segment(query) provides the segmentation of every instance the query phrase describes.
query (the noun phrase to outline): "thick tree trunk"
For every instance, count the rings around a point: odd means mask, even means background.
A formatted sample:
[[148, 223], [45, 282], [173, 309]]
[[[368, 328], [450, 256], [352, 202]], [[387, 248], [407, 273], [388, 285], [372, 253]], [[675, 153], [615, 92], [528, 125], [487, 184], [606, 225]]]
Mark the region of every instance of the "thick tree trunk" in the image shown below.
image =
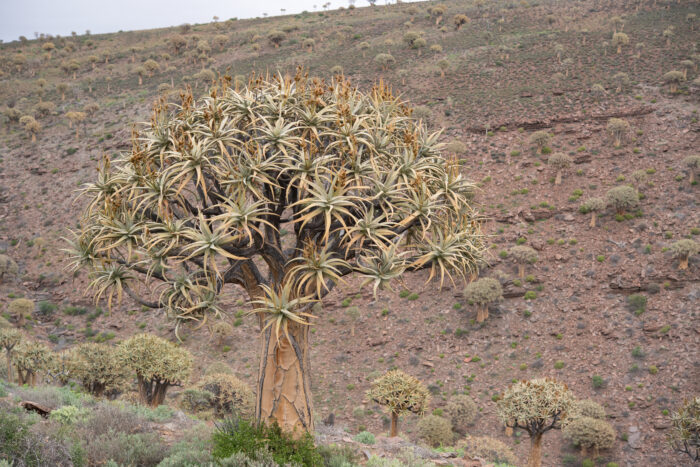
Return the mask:
[[398, 419], [399, 417], [397, 413], [393, 412], [392, 411], [391, 418], [390, 437], [397, 437], [398, 435]]
[[258, 387], [256, 405], [256, 416], [259, 421], [268, 424], [276, 423], [286, 432], [298, 437], [314, 429], [310, 374], [309, 326], [290, 322], [288, 326], [288, 337], [281, 329], [278, 337], [275, 330], [268, 328], [262, 337]]
[[10, 351], [6, 351], [7, 372], [7, 379], [8, 383], [12, 383], [12, 364], [11, 355]]
[[559, 185], [561, 184], [562, 176], [562, 172], [561, 170], [557, 170], [556, 172], [555, 181], [555, 185]]
[[687, 256], [683, 257], [682, 256], [679, 260], [679, 264], [678, 269], [681, 270], [686, 270], [688, 269], [688, 265], [689, 257]]
[[529, 455], [527, 467], [541, 467], [541, 452], [542, 434], [541, 433], [534, 435], [531, 439], [531, 449]]
[[484, 305], [479, 305], [478, 308], [477, 313], [477, 317], [476, 322], [480, 323], [484, 322], [488, 317], [488, 306]]
[[525, 269], [523, 264], [518, 264], [518, 274], [521, 279], [524, 279], [525, 277]]
[[590, 227], [592, 228], [596, 227], [596, 218], [597, 216], [595, 211], [594, 210], [591, 214]]

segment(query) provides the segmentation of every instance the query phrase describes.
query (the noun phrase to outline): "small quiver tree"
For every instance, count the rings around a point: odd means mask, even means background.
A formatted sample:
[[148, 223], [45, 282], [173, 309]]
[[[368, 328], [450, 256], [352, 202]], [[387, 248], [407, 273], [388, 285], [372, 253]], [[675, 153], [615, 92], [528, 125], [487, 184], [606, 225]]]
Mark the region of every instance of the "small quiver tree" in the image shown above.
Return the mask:
[[700, 461], [700, 397], [695, 397], [692, 399], [685, 401], [679, 409], [671, 415], [671, 420], [672, 424], [668, 438], [671, 447], [676, 451], [688, 455], [692, 461], [696, 462]]
[[79, 123], [83, 122], [86, 118], [86, 114], [83, 112], [74, 111], [66, 112], [65, 116], [69, 121], [69, 128], [73, 128], [75, 125], [75, 134], [76, 142], [79, 138]]
[[607, 124], [606, 129], [608, 133], [613, 139], [615, 147], [620, 147], [623, 141], [630, 132], [630, 125], [626, 120], [618, 118], [610, 118]]
[[307, 38], [302, 41], [302, 47], [308, 51], [309, 52], [313, 52], [313, 49], [315, 45], [315, 40], [312, 38]]
[[268, 40], [272, 43], [275, 48], [279, 48], [285, 37], [285, 33], [281, 31], [275, 30], [269, 32], [267, 36]]
[[560, 185], [563, 171], [570, 166], [573, 161], [568, 155], [561, 153], [555, 153], [550, 156], [548, 160], [548, 164], [554, 168], [556, 172], [555, 181], [555, 185]]
[[616, 438], [616, 434], [614, 429], [609, 423], [604, 420], [585, 416], [577, 416], [566, 422], [562, 429], [563, 436], [581, 449], [582, 456], [586, 457], [592, 449], [593, 458], [599, 457], [599, 451], [612, 448]]
[[453, 21], [456, 30], [459, 30], [463, 25], [467, 24], [470, 20], [466, 15], [462, 14], [458, 14], [453, 17]]
[[632, 187], [628, 185], [623, 185], [610, 189], [606, 194], [606, 198], [607, 204], [613, 207], [618, 215], [624, 215], [626, 211], [635, 208], [639, 202], [639, 196], [636, 190]]
[[679, 261], [678, 270], [684, 270], [688, 269], [688, 264], [690, 256], [692, 256], [700, 252], [700, 244], [694, 240], [690, 239], [683, 239], [676, 242], [671, 245], [671, 250], [674, 258], [678, 258]]
[[0, 327], [0, 348], [4, 349], [7, 367], [7, 381], [12, 383], [12, 356], [14, 348], [20, 344], [23, 338], [21, 332], [15, 328], [7, 327]]
[[669, 91], [672, 93], [677, 93], [679, 85], [685, 81], [684, 75], [681, 71], [673, 70], [664, 74], [662, 79], [664, 83], [669, 85]]
[[445, 408], [446, 417], [451, 421], [453, 431], [465, 435], [467, 431], [468, 426], [472, 424], [478, 413], [478, 408], [470, 396], [464, 394], [460, 394], [450, 398]]
[[121, 388], [126, 379], [126, 370], [119, 359], [117, 348], [106, 344], [96, 343], [84, 343], [70, 349], [67, 364], [67, 370], [70, 377], [80, 382], [83, 388], [95, 396], [100, 397], [108, 390]]
[[380, 53], [374, 57], [373, 61], [380, 66], [383, 71], [388, 71], [389, 68], [395, 64], [395, 58], [391, 54], [385, 53]]
[[695, 65], [693, 61], [688, 59], [680, 61], [680, 65], [682, 66], [683, 70], [683, 79], [687, 81], [687, 75], [688, 71], [692, 69]]
[[591, 213], [590, 226], [592, 228], [596, 227], [597, 221], [597, 216], [606, 209], [607, 203], [605, 199], [597, 197], [587, 199], [580, 205], [579, 211], [584, 214]]
[[520, 428], [528, 432], [531, 440], [531, 447], [527, 467], [541, 467], [541, 461], [542, 435], [550, 430], [559, 428], [571, 411], [575, 401], [574, 397], [565, 384], [546, 378], [518, 382], [510, 386], [501, 397], [497, 403], [498, 414], [503, 423], [511, 427]]
[[695, 178], [696, 174], [700, 172], [700, 155], [694, 155], [686, 157], [683, 161], [683, 164], [688, 168], [689, 178], [689, 182], [692, 186], [695, 182]]
[[538, 258], [537, 252], [533, 248], [526, 246], [522, 245], [518, 245], [511, 248], [509, 254], [510, 258], [511, 256], [518, 265], [518, 274], [521, 279], [525, 279], [525, 264], [532, 264], [536, 262]]
[[399, 370], [394, 370], [387, 373], [383, 376], [375, 380], [371, 384], [371, 388], [367, 393], [367, 397], [380, 405], [387, 407], [391, 415], [391, 421], [390, 436], [394, 437], [398, 436], [398, 419], [400, 415], [406, 412], [411, 412], [421, 416], [429, 404], [430, 398], [429, 390], [417, 379]]
[[469, 283], [464, 290], [464, 295], [466, 302], [477, 305], [477, 317], [476, 321], [480, 323], [484, 321], [488, 318], [489, 314], [488, 308], [490, 304], [500, 302], [503, 298], [503, 293], [501, 285], [498, 280], [491, 278], [483, 278], [473, 282]]
[[12, 317], [14, 315], [17, 325], [20, 327], [24, 326], [26, 317], [27, 317], [35, 310], [35, 305], [33, 301], [25, 298], [18, 298], [20, 299], [15, 299], [9, 303], [8, 307], [8, 311]]
[[552, 135], [548, 131], [544, 130], [534, 132], [529, 139], [530, 143], [536, 145], [539, 151], [543, 151], [543, 150], [551, 140]]
[[437, 64], [440, 70], [441, 75], [444, 79], [446, 71], [449, 69], [450, 64], [448, 60], [444, 58], [438, 61]]
[[68, 84], [64, 83], [58, 83], [56, 86], [56, 90], [60, 93], [61, 97], [61, 101], [65, 101], [65, 95], [69, 88]]
[[137, 66], [133, 71], [138, 77], [138, 84], [140, 87], [143, 83], [143, 78], [147, 73], [147, 69], [143, 66]]
[[[428, 134], [406, 105], [380, 84], [366, 95], [339, 79], [330, 84], [307, 77], [300, 70], [294, 78], [253, 79], [249, 88], [237, 91], [224, 84], [199, 104], [189, 94], [175, 115], [159, 104], [149, 126], [135, 135], [133, 150], [116, 161], [106, 161], [95, 182], [84, 187], [89, 200], [80, 232], [72, 245], [75, 265], [91, 268], [96, 299], [127, 294], [146, 307], [165, 308], [177, 325], [224, 314], [235, 286], [245, 289], [257, 318], [261, 345], [255, 418], [266, 424], [277, 422], [285, 432], [313, 430], [310, 359], [311, 308], [347, 276], [357, 272], [377, 293], [408, 270], [431, 269], [428, 279], [462, 279], [476, 272], [483, 250], [479, 219], [468, 203], [475, 186], [462, 178], [457, 161], [442, 158], [435, 134]], [[137, 278], [154, 287], [149, 291]]]
[[168, 388], [172, 386], [181, 385], [189, 376], [192, 365], [192, 357], [186, 349], [180, 348], [168, 341], [157, 336], [149, 334], [138, 334], [119, 344], [118, 357], [121, 364], [125, 366], [136, 374], [140, 399], [143, 404], [156, 408], [164, 402]]
[[224, 339], [229, 336], [233, 333], [233, 326], [229, 322], [222, 320], [217, 320], [211, 327], [210, 331], [212, 336], [216, 341], [216, 345], [220, 347], [223, 345]]
[[35, 386], [37, 373], [45, 370], [50, 363], [51, 357], [51, 351], [44, 344], [33, 341], [25, 340], [16, 346], [12, 354], [12, 361], [17, 373], [17, 385], [27, 384], [31, 386]]
[[36, 142], [37, 138], [37, 135], [41, 129], [41, 126], [38, 121], [35, 120], [35, 118], [29, 115], [25, 115], [20, 118], [19, 123], [23, 126], [25, 131], [30, 138], [32, 143]]
[[613, 33], [612, 40], [612, 45], [617, 48], [617, 52], [619, 55], [622, 51], [622, 47], [628, 45], [630, 41], [627, 34], [621, 32]]

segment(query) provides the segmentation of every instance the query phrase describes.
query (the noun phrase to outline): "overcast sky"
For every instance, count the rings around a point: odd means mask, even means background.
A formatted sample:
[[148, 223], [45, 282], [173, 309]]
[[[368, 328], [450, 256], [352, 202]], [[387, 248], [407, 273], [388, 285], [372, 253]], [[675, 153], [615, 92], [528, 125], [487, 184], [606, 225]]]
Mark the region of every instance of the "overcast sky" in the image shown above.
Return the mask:
[[[199, 23], [211, 21], [213, 16], [218, 16], [222, 21], [233, 17], [246, 18], [261, 16], [265, 13], [271, 16], [281, 14], [280, 9], [286, 8], [286, 14], [298, 13], [304, 10], [314, 11], [314, 4], [319, 12], [328, 0], [125, 0], [0, 0], [0, 38], [6, 42], [18, 39], [21, 34], [32, 40], [35, 32], [66, 36], [73, 31], [83, 35], [88, 28], [93, 33], [102, 33], [174, 26], [184, 23]], [[331, 9], [348, 6], [348, 0], [331, 0]], [[356, 6], [368, 6], [367, 0], [356, 0]], [[377, 4], [384, 4], [386, 0], [378, 0]]]

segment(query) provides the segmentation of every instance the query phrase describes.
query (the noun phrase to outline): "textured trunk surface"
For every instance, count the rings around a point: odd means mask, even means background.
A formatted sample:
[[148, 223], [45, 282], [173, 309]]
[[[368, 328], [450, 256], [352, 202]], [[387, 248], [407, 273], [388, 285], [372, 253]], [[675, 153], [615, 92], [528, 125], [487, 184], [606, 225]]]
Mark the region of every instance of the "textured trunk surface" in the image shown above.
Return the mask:
[[488, 306], [484, 305], [479, 305], [477, 311], [477, 317], [476, 322], [480, 323], [484, 322], [488, 317]]
[[555, 185], [560, 185], [561, 183], [562, 178], [562, 174], [561, 170], [557, 170], [556, 172], [555, 181]]
[[7, 375], [7, 381], [12, 384], [12, 364], [11, 355], [9, 351], [6, 351]]
[[678, 269], [681, 270], [686, 270], [688, 269], [688, 265], [689, 257], [685, 256], [687, 257], [681, 257], [679, 260], [679, 264]]
[[397, 437], [398, 435], [398, 414], [394, 412], [392, 412], [391, 416], [391, 420], [390, 437]]
[[256, 406], [256, 416], [259, 421], [268, 424], [276, 423], [285, 431], [291, 433], [297, 438], [307, 432], [312, 432], [314, 428], [312, 414], [313, 410], [310, 384], [309, 349], [309, 326], [289, 323], [288, 336], [281, 330], [278, 338], [274, 329], [269, 329], [263, 334]]
[[531, 448], [528, 460], [527, 467], [541, 467], [541, 455], [542, 433], [534, 435], [531, 439]]
[[525, 269], [523, 264], [519, 264], [518, 267], [518, 273], [520, 278], [523, 279], [525, 278]]
[[596, 227], [596, 213], [594, 212], [591, 213], [590, 227]]

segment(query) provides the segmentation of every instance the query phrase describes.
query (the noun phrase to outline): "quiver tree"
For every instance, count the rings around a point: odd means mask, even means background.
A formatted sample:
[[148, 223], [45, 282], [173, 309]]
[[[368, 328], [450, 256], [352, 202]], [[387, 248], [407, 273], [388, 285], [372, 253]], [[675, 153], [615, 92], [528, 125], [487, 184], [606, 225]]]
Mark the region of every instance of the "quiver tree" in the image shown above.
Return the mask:
[[518, 245], [511, 248], [509, 252], [509, 256], [511, 256], [518, 265], [518, 274], [521, 279], [525, 279], [525, 264], [532, 264], [536, 262], [538, 258], [537, 252], [533, 248], [526, 246], [522, 245]]
[[181, 35], [177, 35], [168, 39], [168, 43], [170, 47], [176, 55], [179, 55], [182, 51], [187, 45], [187, 41], [185, 37]]
[[79, 382], [85, 390], [98, 397], [102, 396], [106, 390], [119, 388], [125, 382], [126, 376], [125, 369], [118, 357], [117, 349], [110, 345], [98, 343], [84, 343], [70, 349], [66, 363], [66, 369], [69, 376]]
[[426, 387], [416, 378], [399, 370], [392, 370], [381, 377], [373, 381], [370, 389], [367, 393], [367, 397], [378, 404], [387, 407], [391, 415], [391, 421], [390, 436], [394, 437], [398, 436], [398, 419], [401, 414], [408, 412], [422, 415], [430, 402], [430, 394]]
[[690, 24], [691, 30], [691, 31], [695, 31], [694, 30], [695, 23], [697, 19], [697, 15], [694, 13], [688, 13], [686, 16], [686, 21]]
[[[320, 80], [307, 78], [300, 72], [293, 78], [255, 79], [249, 87], [238, 92], [225, 84], [198, 104], [188, 95], [177, 114], [168, 114], [163, 104], [158, 106], [150, 125], [135, 136], [133, 150], [113, 164], [105, 162], [96, 183], [84, 187], [89, 203], [81, 224], [83, 228], [73, 243], [76, 266], [91, 266], [96, 299], [104, 295], [110, 302], [123, 291], [143, 305], [167, 309], [178, 325], [222, 313], [229, 287], [240, 286], [248, 293], [262, 333], [256, 408], [257, 419], [267, 423], [278, 422], [284, 431], [313, 430], [310, 386], [309, 333], [311, 307], [349, 274], [358, 273], [377, 292], [407, 271], [430, 268], [429, 278], [465, 277], [475, 272], [483, 250], [478, 218], [467, 202], [475, 186], [462, 178], [457, 161], [446, 161], [440, 154], [436, 134], [428, 134], [411, 115], [411, 109], [380, 85], [366, 96], [341, 80], [329, 85]], [[136, 281], [139, 275], [149, 284], [159, 284], [152, 295]], [[282, 238], [281, 229], [294, 234]]]
[[593, 197], [595, 198], [590, 198], [583, 202], [579, 209], [580, 212], [584, 214], [591, 213], [590, 226], [592, 228], [596, 227], [597, 221], [597, 217], [599, 213], [605, 211], [607, 204], [606, 200], [598, 197]]
[[56, 90], [60, 93], [61, 97], [61, 101], [65, 101], [65, 95], [69, 88], [69, 86], [65, 83], [58, 83], [56, 86]]
[[212, 41], [212, 45], [219, 50], [223, 50], [227, 44], [229, 40], [228, 36], [221, 34], [216, 36], [215, 36]]
[[611, 42], [613, 46], [617, 48], [617, 54], [621, 54], [623, 46], [629, 45], [630, 40], [627, 34], [620, 32], [618, 32], [613, 34]]
[[51, 60], [53, 50], [55, 49], [55, 44], [52, 42], [46, 42], [42, 44], [42, 48], [46, 53], [47, 51], [47, 59]]
[[628, 74], [624, 72], [619, 72], [613, 75], [612, 79], [615, 84], [617, 93], [620, 93], [630, 85], [630, 79]]
[[639, 196], [636, 190], [632, 187], [628, 185], [623, 185], [610, 189], [606, 194], [606, 200], [607, 204], [613, 207], [618, 215], [624, 215], [626, 211], [637, 206], [639, 201]]
[[617, 16], [612, 16], [609, 21], [612, 26], [614, 30], [614, 33], [616, 33], [619, 31], [617, 30], [622, 31], [624, 27], [624, 23], [621, 17]]
[[435, 25], [437, 26], [443, 19], [443, 18], [445, 11], [445, 7], [441, 5], [438, 5], [430, 7], [427, 10], [431, 16], [435, 17]]
[[22, 335], [20, 331], [14, 328], [8, 327], [0, 327], [0, 347], [4, 350], [6, 359], [7, 369], [7, 381], [12, 383], [12, 354], [15, 347], [21, 343], [22, 339]]
[[669, 27], [663, 31], [662, 35], [666, 40], [666, 47], [670, 47], [672, 38], [675, 34], [673, 27]]
[[364, 41], [359, 44], [359, 47], [362, 52], [362, 57], [364, 58], [366, 54], [366, 51], [370, 48], [370, 44], [368, 42]]
[[143, 83], [143, 76], [147, 74], [145, 67], [141, 66], [137, 66], [133, 71], [138, 77], [138, 84], [140, 87]]
[[561, 422], [566, 419], [576, 400], [565, 384], [546, 378], [527, 381], [520, 381], [510, 386], [500, 398], [497, 404], [498, 416], [506, 426], [523, 429], [529, 434], [531, 441], [531, 447], [528, 459], [527, 467], [541, 467], [541, 448], [543, 434], [552, 429], [561, 428]]
[[395, 58], [390, 54], [384, 53], [380, 53], [374, 57], [373, 61], [380, 66], [383, 71], [388, 71], [389, 68], [395, 64]]
[[32, 143], [36, 142], [37, 135], [41, 129], [41, 125], [37, 122], [35, 118], [29, 115], [25, 115], [20, 118], [19, 123], [23, 126], [25, 131], [27, 135], [31, 137], [31, 141]]
[[312, 38], [307, 38], [302, 41], [302, 47], [308, 51], [309, 52], [313, 52], [313, 49], [315, 45], [315, 40]]
[[20, 298], [14, 300], [9, 303], [8, 307], [8, 311], [12, 317], [14, 316], [18, 326], [20, 327], [24, 326], [26, 317], [27, 317], [35, 310], [35, 305], [33, 301], [25, 298]]
[[211, 326], [210, 332], [212, 337], [216, 339], [216, 343], [219, 347], [223, 345], [224, 339], [229, 336], [233, 335], [233, 326], [228, 322], [223, 320], [219, 320]]
[[685, 78], [683, 72], [675, 70], [672, 70], [663, 75], [663, 82], [669, 85], [669, 91], [672, 93], [677, 93], [679, 85], [685, 81]]
[[562, 177], [562, 172], [570, 166], [573, 161], [568, 155], [561, 153], [555, 153], [550, 156], [548, 160], [548, 164], [552, 166], [556, 170], [555, 181], [555, 185], [560, 185]]
[[696, 173], [700, 172], [700, 155], [694, 155], [686, 157], [683, 161], [683, 164], [688, 168], [689, 178], [689, 182], [692, 186], [695, 182], [695, 177]]
[[625, 120], [620, 118], [610, 118], [607, 124], [606, 129], [608, 133], [613, 139], [615, 147], [620, 147], [623, 141], [630, 132], [630, 127], [629, 123]]
[[160, 71], [160, 66], [155, 60], [151, 59], [149, 59], [144, 62], [143, 66], [148, 74], [149, 77], [151, 77], [156, 73]]
[[437, 62], [437, 64], [440, 70], [441, 76], [443, 79], [445, 76], [445, 72], [449, 69], [449, 65], [450, 65], [448, 60], [443, 58]]
[[529, 139], [530, 143], [536, 145], [538, 150], [541, 151], [545, 148], [550, 141], [552, 136], [548, 131], [544, 130], [533, 132]]
[[689, 70], [693, 69], [695, 65], [693, 61], [688, 59], [680, 61], [680, 64], [683, 69], [683, 79], [687, 81], [687, 74]]
[[268, 32], [267, 39], [273, 44], [275, 48], [279, 48], [285, 37], [285, 33], [281, 31], [275, 30]]
[[70, 380], [69, 368], [71, 351], [69, 349], [53, 354], [51, 359], [45, 370], [46, 375], [50, 380], [51, 382], [56, 383], [62, 386], [66, 385]]
[[69, 122], [69, 128], [73, 128], [75, 124], [75, 135], [77, 141], [79, 138], [79, 128], [78, 124], [82, 122], [86, 119], [86, 114], [83, 112], [70, 111], [65, 114], [66, 118], [68, 118]]
[[17, 384], [22, 385], [27, 384], [31, 386], [35, 386], [37, 373], [46, 369], [50, 362], [51, 358], [51, 351], [43, 344], [37, 342], [25, 340], [16, 346], [12, 354], [12, 361], [17, 373]]
[[477, 317], [476, 321], [480, 323], [484, 321], [488, 318], [489, 314], [488, 308], [490, 304], [500, 302], [503, 298], [503, 293], [501, 285], [498, 280], [491, 278], [483, 278], [473, 282], [469, 283], [464, 290], [464, 297], [467, 303], [477, 305]]
[[700, 461], [700, 397], [695, 397], [692, 399], [685, 401], [679, 409], [671, 414], [671, 420], [672, 424], [668, 439], [671, 446], [674, 450], [687, 455], [695, 462]]
[[189, 376], [192, 365], [192, 355], [185, 349], [181, 348], [166, 340], [152, 334], [138, 334], [119, 344], [117, 358], [121, 364], [136, 374], [140, 399], [143, 404], [153, 407], [161, 405], [164, 401], [169, 387], [181, 385]]
[[671, 245], [671, 250], [674, 258], [679, 258], [678, 270], [684, 270], [688, 269], [688, 262], [690, 257], [700, 252], [700, 244], [692, 239], [683, 239], [676, 242]]
[[466, 15], [462, 14], [458, 14], [453, 17], [453, 21], [456, 30], [459, 30], [463, 25], [467, 24], [470, 20]]

